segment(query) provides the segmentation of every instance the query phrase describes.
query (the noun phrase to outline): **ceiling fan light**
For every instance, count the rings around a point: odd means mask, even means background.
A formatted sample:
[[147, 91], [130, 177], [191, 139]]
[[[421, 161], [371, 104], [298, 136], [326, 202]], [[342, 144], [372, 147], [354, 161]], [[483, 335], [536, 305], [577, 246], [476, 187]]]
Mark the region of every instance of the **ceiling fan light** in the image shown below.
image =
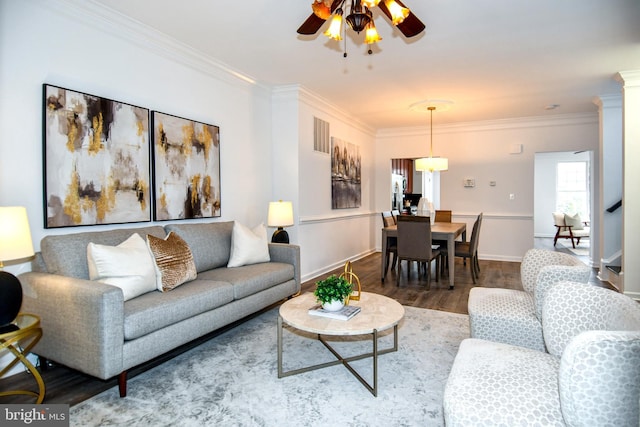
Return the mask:
[[392, 24], [397, 25], [403, 22], [405, 18], [409, 15], [410, 11], [409, 9], [401, 6], [394, 0], [384, 0], [385, 4], [391, 15], [392, 19]]
[[331, 39], [339, 41], [342, 40], [341, 34], [342, 20], [342, 16], [343, 12], [341, 8], [338, 8], [331, 21], [329, 27], [323, 34]]
[[362, 4], [366, 6], [371, 9], [379, 4], [381, 0], [362, 0]]
[[371, 44], [376, 43], [382, 39], [376, 29], [375, 24], [373, 20], [371, 20], [369, 24], [368, 23], [365, 29], [365, 43], [367, 44]]
[[330, 6], [332, 5], [327, 5], [324, 0], [315, 0], [312, 6], [312, 11], [317, 17], [321, 19], [326, 20], [331, 16], [331, 11]]
[[367, 7], [358, 2], [354, 4], [352, 2], [352, 7], [350, 13], [346, 18], [346, 22], [348, 23], [349, 27], [358, 33], [364, 30], [368, 23], [372, 21], [371, 14]]

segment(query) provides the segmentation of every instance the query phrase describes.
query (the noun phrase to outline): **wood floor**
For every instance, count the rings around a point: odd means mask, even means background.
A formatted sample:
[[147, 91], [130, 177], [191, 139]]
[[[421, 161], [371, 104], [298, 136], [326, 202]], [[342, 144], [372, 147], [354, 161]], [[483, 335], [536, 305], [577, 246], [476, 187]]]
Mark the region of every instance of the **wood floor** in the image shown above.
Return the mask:
[[[418, 276], [415, 264], [411, 271], [411, 279], [407, 280], [404, 267], [399, 288], [395, 283], [395, 272], [388, 272], [385, 282], [381, 282], [380, 271], [380, 253], [377, 252], [353, 263], [354, 272], [359, 276], [363, 291], [386, 295], [397, 300], [404, 305], [466, 314], [468, 294], [471, 288], [475, 286], [521, 289], [519, 274], [520, 263], [480, 260], [481, 273], [477, 285], [473, 284], [468, 264], [464, 266], [461, 259], [456, 259], [455, 272], [455, 286], [453, 290], [448, 290], [448, 280], [432, 281], [430, 290], [426, 289], [425, 277]], [[44, 403], [65, 403], [73, 405], [83, 401], [107, 389], [118, 386], [116, 379], [102, 381], [61, 366], [54, 365], [45, 369], [40, 368], [46, 387], [46, 395]], [[216, 336], [235, 325], [213, 333], [136, 368], [130, 371], [129, 379]], [[0, 380], [0, 391], [20, 389], [35, 389], [35, 382], [31, 375], [25, 372]], [[336, 270], [303, 283], [302, 292], [313, 291], [316, 281], [332, 274], [339, 274], [342, 269]], [[31, 403], [34, 401], [22, 396], [0, 398], [0, 403]], [[553, 249], [552, 239], [536, 239], [535, 247]], [[602, 286], [597, 280], [593, 273], [592, 282]], [[556, 248], [560, 251], [568, 251], [562, 248]]]

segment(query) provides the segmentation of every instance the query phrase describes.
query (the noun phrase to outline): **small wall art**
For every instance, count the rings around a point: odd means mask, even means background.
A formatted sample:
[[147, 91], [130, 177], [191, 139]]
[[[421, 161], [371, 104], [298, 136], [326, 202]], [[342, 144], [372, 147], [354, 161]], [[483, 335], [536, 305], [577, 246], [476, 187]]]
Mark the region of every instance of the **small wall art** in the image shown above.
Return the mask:
[[149, 109], [51, 85], [43, 84], [43, 143], [45, 228], [138, 222], [151, 221], [150, 194]]
[[155, 111], [152, 115], [153, 143], [154, 197], [154, 219], [159, 221], [168, 220], [216, 217], [221, 216], [220, 175], [220, 144], [219, 127]]
[[332, 156], [331, 165], [332, 203], [332, 209], [356, 208], [361, 206], [361, 160], [359, 146], [339, 139], [335, 137], [331, 138], [332, 147], [331, 152]]

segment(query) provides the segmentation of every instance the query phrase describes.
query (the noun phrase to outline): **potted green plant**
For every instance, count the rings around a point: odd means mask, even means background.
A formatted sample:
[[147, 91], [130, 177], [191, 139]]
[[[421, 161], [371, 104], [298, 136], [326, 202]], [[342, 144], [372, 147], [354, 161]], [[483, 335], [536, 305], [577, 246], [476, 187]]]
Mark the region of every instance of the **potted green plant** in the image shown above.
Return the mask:
[[340, 310], [344, 306], [345, 300], [352, 292], [352, 284], [347, 281], [344, 277], [339, 277], [335, 275], [331, 275], [325, 279], [316, 282], [316, 287], [314, 294], [318, 302], [320, 302], [325, 310], [332, 311]]

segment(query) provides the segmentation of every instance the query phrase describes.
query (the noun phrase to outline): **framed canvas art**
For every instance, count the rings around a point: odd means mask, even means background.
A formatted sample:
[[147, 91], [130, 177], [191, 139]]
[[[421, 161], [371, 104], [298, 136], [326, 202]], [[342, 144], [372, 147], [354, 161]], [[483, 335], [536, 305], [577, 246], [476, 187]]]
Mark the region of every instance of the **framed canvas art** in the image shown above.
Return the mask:
[[171, 115], [152, 111], [153, 143], [154, 197], [154, 220], [169, 220], [217, 217], [221, 216], [220, 177], [220, 144], [219, 127]]
[[43, 134], [45, 228], [151, 221], [150, 184], [149, 110], [144, 108], [105, 98], [50, 85], [44, 83]]
[[359, 148], [357, 145], [332, 137], [331, 140], [331, 173], [332, 195], [332, 209], [356, 208], [361, 206], [361, 160]]

